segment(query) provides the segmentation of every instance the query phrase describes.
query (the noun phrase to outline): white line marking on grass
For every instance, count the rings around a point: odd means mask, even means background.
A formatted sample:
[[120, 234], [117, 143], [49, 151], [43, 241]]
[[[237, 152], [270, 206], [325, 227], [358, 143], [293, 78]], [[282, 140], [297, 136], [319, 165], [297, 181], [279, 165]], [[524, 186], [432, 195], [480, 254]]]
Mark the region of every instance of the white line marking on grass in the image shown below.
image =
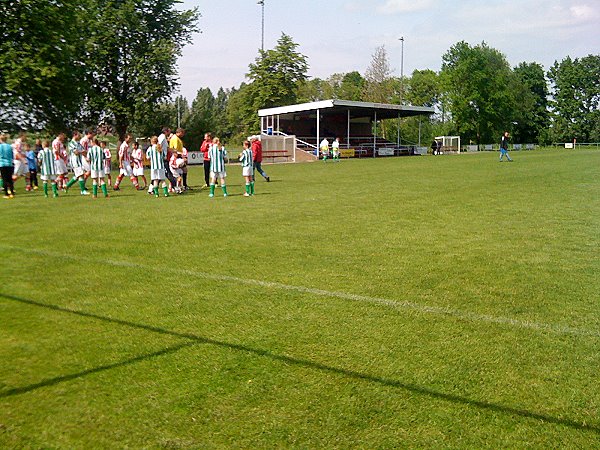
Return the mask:
[[[426, 305], [403, 300], [393, 300], [380, 297], [368, 296], [281, 283], [277, 282], [256, 280], [227, 275], [206, 273], [185, 268], [182, 272], [188, 275], [215, 281], [231, 282], [268, 288], [292, 291], [324, 297], [334, 298], [378, 305], [398, 310], [411, 310], [420, 313], [441, 316], [447, 316], [462, 320], [473, 322], [507, 325], [518, 328], [568, 335], [600, 337], [600, 331], [591, 330], [559, 325], [514, 319], [509, 317], [480, 314], [451, 308]], [[89, 262], [96, 262], [100, 264], [140, 269], [151, 271], [162, 272], [161, 268], [127, 261], [107, 260], [69, 255], [41, 250], [20, 248], [0, 245], [0, 248], [12, 251], [36, 254], [40, 256]]]

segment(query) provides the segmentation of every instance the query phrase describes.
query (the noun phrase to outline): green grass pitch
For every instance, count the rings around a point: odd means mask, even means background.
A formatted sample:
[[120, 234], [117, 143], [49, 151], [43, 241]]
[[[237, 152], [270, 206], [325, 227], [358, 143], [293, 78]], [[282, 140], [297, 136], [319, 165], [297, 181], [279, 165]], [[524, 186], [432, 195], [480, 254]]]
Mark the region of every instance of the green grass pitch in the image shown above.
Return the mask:
[[[538, 150], [512, 153], [515, 163], [497, 163], [498, 154], [489, 153], [267, 166], [272, 183], [257, 179], [255, 198], [244, 198], [240, 166], [228, 167], [229, 198], [208, 199], [206, 190], [159, 200], [132, 189], [128, 181], [107, 200], [79, 196], [75, 190], [57, 199], [44, 199], [40, 191], [26, 194], [20, 180], [16, 199], [0, 201], [2, 224], [0, 231], [0, 448], [500, 448], [593, 448], [600, 442], [600, 258], [600, 151]], [[191, 168], [191, 185], [200, 185], [200, 169]]]

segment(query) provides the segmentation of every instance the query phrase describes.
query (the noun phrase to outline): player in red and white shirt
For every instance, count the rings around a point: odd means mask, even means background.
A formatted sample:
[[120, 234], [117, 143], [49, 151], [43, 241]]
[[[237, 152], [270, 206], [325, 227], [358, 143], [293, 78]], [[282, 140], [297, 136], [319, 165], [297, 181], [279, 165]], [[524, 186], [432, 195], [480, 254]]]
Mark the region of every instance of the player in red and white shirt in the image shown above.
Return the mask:
[[147, 185], [147, 181], [144, 173], [143, 158], [143, 154], [142, 150], [139, 146], [138, 142], [133, 142], [133, 149], [131, 153], [131, 157], [133, 165], [133, 175], [139, 182], [138, 177], [142, 177], [144, 184], [144, 190]]
[[95, 135], [94, 131], [86, 130], [84, 137], [80, 141], [80, 143], [83, 148], [83, 158], [82, 158], [84, 173], [84, 181], [88, 179], [90, 175], [90, 165], [87, 158], [87, 154], [92, 145], [92, 141]]
[[110, 186], [112, 185], [111, 170], [111, 165], [112, 155], [110, 150], [106, 141], [101, 141], [100, 143], [100, 147], [101, 147], [104, 153], [104, 171], [108, 181], [108, 185]]
[[14, 165], [12, 180], [13, 178], [13, 187], [15, 181], [20, 177], [25, 177], [26, 181], [26, 189], [27, 191], [31, 190], [28, 167], [26, 157], [26, 153], [25, 146], [27, 141], [26, 134], [22, 132], [19, 136], [13, 143], [13, 167]]
[[68, 179], [67, 175], [68, 171], [67, 167], [67, 163], [68, 155], [64, 143], [66, 137], [65, 133], [60, 133], [54, 140], [52, 143], [52, 148], [54, 159], [54, 165], [55, 173], [57, 177], [57, 183], [58, 187], [64, 189], [67, 183]]
[[119, 186], [125, 175], [129, 176], [131, 181], [136, 189], [139, 189], [139, 184], [136, 177], [132, 175], [133, 173], [131, 165], [130, 148], [129, 144], [131, 143], [132, 135], [128, 133], [125, 137], [125, 140], [121, 143], [118, 154], [120, 174], [119, 175], [113, 189], [115, 190], [119, 190]]

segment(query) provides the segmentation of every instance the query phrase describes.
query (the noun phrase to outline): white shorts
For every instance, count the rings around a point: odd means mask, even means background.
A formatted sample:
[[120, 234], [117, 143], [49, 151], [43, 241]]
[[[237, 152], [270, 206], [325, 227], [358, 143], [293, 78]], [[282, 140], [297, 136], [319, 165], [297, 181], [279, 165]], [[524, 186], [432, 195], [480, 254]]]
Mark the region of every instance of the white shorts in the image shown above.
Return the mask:
[[84, 175], [85, 171], [84, 167], [74, 167], [73, 169], [74, 175], [75, 177], [79, 177]]
[[226, 171], [218, 172], [212, 172], [211, 170], [210, 176], [211, 178], [216, 180], [218, 178], [224, 178], [227, 176]]
[[28, 166], [20, 160], [14, 160], [14, 169], [13, 174], [17, 176], [24, 176], [26, 169], [28, 170]]
[[94, 170], [91, 170], [91, 178], [94, 179], [104, 178], [105, 176], [105, 172], [102, 170], [98, 171]]
[[61, 159], [54, 161], [54, 167], [57, 174], [57, 175], [61, 175], [69, 173], [68, 172], [67, 167], [65, 161]]
[[253, 169], [250, 167], [243, 167], [243, 171], [242, 175], [245, 177], [252, 176], [253, 174]]
[[141, 168], [134, 168], [133, 171], [133, 175], [136, 176], [144, 176], [144, 171], [143, 167], [139, 167]]
[[130, 163], [124, 161], [123, 166], [120, 170], [120, 174], [123, 175], [130, 177], [133, 175], [132, 169]]
[[51, 175], [40, 175], [40, 179], [43, 181], [55, 181], [57, 177], [55, 177], [57, 176], [53, 174]]
[[91, 169], [90, 165], [88, 161], [84, 159], [82, 163], [82, 167], [84, 171], [84, 173], [86, 172], [90, 172], [91, 170]]
[[171, 172], [175, 178], [177, 178], [181, 177], [182, 173], [182, 169], [178, 168], [177, 169], [170, 167]]
[[165, 178], [165, 170], [163, 169], [155, 169], [150, 171], [151, 173], [151, 180], [164, 180]]
[[104, 170], [105, 174], [110, 175], [111, 169], [111, 163], [109, 162], [105, 162], [104, 166]]

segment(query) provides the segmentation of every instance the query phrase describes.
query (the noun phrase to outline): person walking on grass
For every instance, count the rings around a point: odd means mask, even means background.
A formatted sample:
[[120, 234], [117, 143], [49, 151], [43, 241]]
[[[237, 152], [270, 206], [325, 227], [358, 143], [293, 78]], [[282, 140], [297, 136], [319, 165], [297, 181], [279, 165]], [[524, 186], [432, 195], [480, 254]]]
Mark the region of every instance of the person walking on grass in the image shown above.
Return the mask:
[[334, 162], [339, 162], [340, 160], [340, 138], [336, 137], [332, 144], [332, 157]]
[[93, 136], [91, 143], [92, 144], [87, 153], [87, 158], [90, 169], [90, 175], [92, 179], [93, 187], [93, 198], [98, 198], [98, 186], [99, 184], [105, 198], [109, 198], [105, 180], [104, 163], [105, 157], [104, 153], [97, 138]]
[[99, 146], [103, 149], [104, 157], [104, 172], [107, 179], [108, 186], [112, 186], [111, 168], [112, 155], [108, 145], [107, 141], [101, 141]]
[[72, 140], [68, 144], [70, 163], [74, 174], [71, 180], [67, 184], [65, 188], [68, 192], [69, 188], [77, 182], [79, 182], [80, 190], [81, 195], [90, 195], [85, 186], [85, 171], [83, 163], [84, 155], [83, 157], [84, 150], [80, 142], [81, 138], [81, 135], [79, 131], [74, 131]]
[[215, 186], [217, 178], [219, 178], [221, 183], [221, 187], [223, 191], [224, 197], [228, 196], [225, 180], [226, 176], [225, 159], [227, 155], [226, 149], [220, 145], [220, 138], [215, 137], [209, 151], [209, 155], [211, 171], [210, 188], [210, 192], [209, 197], [214, 197]]
[[26, 158], [27, 144], [27, 139], [26, 134], [22, 132], [14, 142], [12, 147], [13, 149], [13, 157], [14, 159], [13, 164], [14, 168], [13, 173], [13, 194], [14, 192], [14, 183], [21, 177], [25, 178], [27, 192], [31, 190], [28, 167]]
[[242, 174], [245, 180], [245, 191], [244, 196], [249, 196], [254, 195], [253, 165], [253, 157], [252, 152], [250, 148], [250, 142], [247, 140], [243, 142], [243, 150], [240, 154], [239, 157], [242, 167]]
[[43, 183], [43, 188], [44, 196], [48, 199], [48, 182], [51, 182], [53, 194], [54, 198], [58, 197], [58, 193], [57, 178], [55, 160], [55, 154], [53, 150], [51, 150], [49, 141], [45, 140], [42, 144], [42, 149], [38, 153], [38, 158], [40, 170], [40, 177]]
[[326, 162], [329, 156], [329, 141], [325, 137], [321, 142], [319, 146], [321, 153], [323, 161]]
[[[264, 171], [261, 166], [263, 158], [262, 151], [262, 144], [259, 136], [255, 135], [250, 138], [252, 152], [253, 154], [253, 164], [254, 169], [258, 171], [263, 177], [267, 182], [270, 182], [270, 178]], [[254, 174], [252, 179], [255, 180]]]
[[0, 135], [0, 172], [3, 184], [4, 194], [5, 192], [4, 198], [10, 199], [14, 197], [14, 188], [12, 176], [13, 176], [13, 149], [7, 142], [7, 135]]
[[511, 162], [513, 161], [510, 157], [508, 153], [509, 139], [509, 132], [505, 131], [501, 139], [500, 150], [500, 156], [499, 161], [501, 162], [503, 161], [503, 157], [506, 156], [508, 161]]

